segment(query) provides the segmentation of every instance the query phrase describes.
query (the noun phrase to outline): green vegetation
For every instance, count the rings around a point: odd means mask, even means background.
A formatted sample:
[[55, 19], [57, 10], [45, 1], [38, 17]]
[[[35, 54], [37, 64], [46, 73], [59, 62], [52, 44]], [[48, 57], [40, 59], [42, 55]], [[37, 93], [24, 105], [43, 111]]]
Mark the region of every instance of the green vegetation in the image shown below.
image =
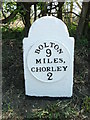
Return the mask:
[[84, 111], [84, 112], [89, 113], [90, 113], [90, 97], [86, 96], [83, 101], [82, 108]]
[[58, 120], [59, 118], [59, 120], [70, 119], [74, 117], [74, 115], [75, 117], [77, 113], [76, 109], [75, 111], [73, 107], [71, 107], [73, 108], [69, 107], [69, 104], [70, 102], [65, 103], [67, 104], [63, 103], [63, 105], [61, 102], [61, 105], [59, 101], [58, 103], [56, 103], [50, 106], [48, 104], [48, 107], [44, 110], [40, 110], [35, 113], [35, 115], [36, 117], [41, 119], [44, 118], [51, 120], [54, 119]]
[[20, 28], [14, 28], [10, 29], [7, 25], [3, 27], [2, 28], [2, 34], [3, 32], [2, 37], [4, 40], [11, 39], [15, 39], [18, 40], [16, 39], [21, 40], [24, 38], [24, 29], [19, 27]]
[[78, 27], [73, 24], [70, 25], [68, 25], [68, 28], [70, 36], [71, 36], [75, 37], [76, 33], [76, 28]]

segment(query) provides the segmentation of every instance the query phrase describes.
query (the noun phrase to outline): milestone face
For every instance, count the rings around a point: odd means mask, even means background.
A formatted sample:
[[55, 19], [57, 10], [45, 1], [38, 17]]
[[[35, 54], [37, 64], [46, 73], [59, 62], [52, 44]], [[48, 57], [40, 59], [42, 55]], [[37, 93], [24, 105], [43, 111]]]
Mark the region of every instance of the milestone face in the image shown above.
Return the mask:
[[70, 65], [70, 56], [69, 52], [66, 47], [62, 44], [58, 42], [49, 40], [47, 41], [40, 41], [34, 44], [29, 50], [27, 58], [27, 65], [29, 70], [34, 77], [38, 80], [39, 80], [43, 82], [54, 82], [59, 80], [63, 80], [63, 78], [67, 73], [69, 71]]

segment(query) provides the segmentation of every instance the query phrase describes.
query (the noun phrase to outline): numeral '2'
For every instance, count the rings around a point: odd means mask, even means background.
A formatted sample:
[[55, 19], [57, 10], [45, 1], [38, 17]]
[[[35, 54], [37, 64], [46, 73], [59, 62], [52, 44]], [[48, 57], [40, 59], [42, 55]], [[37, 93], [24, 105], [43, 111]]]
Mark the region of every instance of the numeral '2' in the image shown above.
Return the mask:
[[48, 74], [47, 72], [48, 80], [52, 80], [54, 78], [51, 78], [53, 74], [50, 72]]

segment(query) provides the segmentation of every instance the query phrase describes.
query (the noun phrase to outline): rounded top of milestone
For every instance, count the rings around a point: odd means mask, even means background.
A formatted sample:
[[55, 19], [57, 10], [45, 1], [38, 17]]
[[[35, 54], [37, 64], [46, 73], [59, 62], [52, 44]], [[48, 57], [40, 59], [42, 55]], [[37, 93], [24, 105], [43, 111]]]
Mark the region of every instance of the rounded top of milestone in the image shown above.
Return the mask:
[[64, 78], [68, 72], [70, 68], [70, 54], [67, 48], [62, 43], [52, 40], [45, 40], [43, 41], [39, 41], [34, 44], [29, 51], [27, 57], [27, 66], [30, 72], [36, 79], [41, 81], [42, 82], [55, 82], [61, 80], [63, 80], [63, 76]]

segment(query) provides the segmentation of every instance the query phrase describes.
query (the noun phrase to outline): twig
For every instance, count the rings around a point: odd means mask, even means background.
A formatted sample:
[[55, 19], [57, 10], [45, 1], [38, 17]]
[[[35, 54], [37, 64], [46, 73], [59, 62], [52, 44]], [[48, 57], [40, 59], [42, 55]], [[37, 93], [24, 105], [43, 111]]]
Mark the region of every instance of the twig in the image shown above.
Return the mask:
[[74, 12], [69, 11], [67, 12], [62, 12], [67, 14], [68, 13], [72, 13], [79, 17], [81, 16], [79, 15]]

